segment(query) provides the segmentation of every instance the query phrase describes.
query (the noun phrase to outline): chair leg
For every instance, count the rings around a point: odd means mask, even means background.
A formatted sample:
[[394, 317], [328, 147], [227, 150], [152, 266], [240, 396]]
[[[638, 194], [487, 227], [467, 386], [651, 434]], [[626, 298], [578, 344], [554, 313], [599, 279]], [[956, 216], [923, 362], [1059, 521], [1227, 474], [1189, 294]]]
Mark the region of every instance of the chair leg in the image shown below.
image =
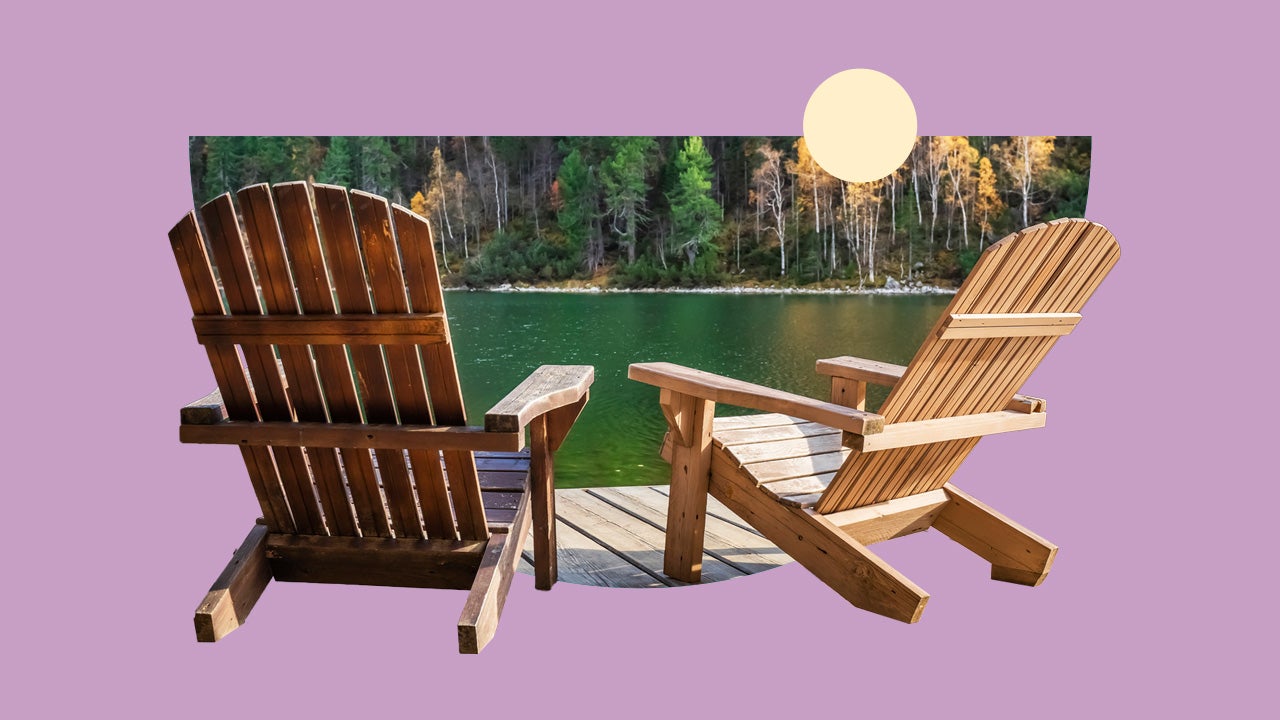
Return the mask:
[[782, 505], [754, 486], [750, 480], [715, 473], [711, 482], [712, 494], [771, 541], [856, 607], [907, 623], [918, 622], [929, 597], [927, 593], [824, 517], [801, 509]]
[[530, 423], [531, 445], [531, 486], [530, 490], [532, 503], [535, 577], [535, 587], [540, 590], [550, 590], [558, 578], [555, 508], [554, 471], [552, 450], [553, 438], [549, 438], [548, 419], [546, 414], [537, 417]]
[[531, 502], [527, 494], [518, 506], [515, 520], [508, 533], [495, 533], [491, 535], [458, 623], [459, 652], [465, 654], [478, 654], [494, 636], [513, 578], [517, 571], [525, 536], [529, 531]]
[[197, 640], [203, 642], [216, 642], [243, 624], [272, 577], [265, 551], [268, 529], [265, 525], [257, 524], [252, 529], [196, 610], [194, 620]]
[[672, 478], [669, 497], [664, 556], [664, 573], [674, 579], [697, 584], [701, 577], [707, 496], [709, 489], [711, 434], [714, 411], [714, 402], [676, 393], [663, 389], [660, 402], [670, 425]]
[[1058, 550], [1057, 546], [1026, 529], [952, 485], [944, 485], [948, 501], [932, 526], [992, 564], [991, 579], [1037, 587], [1044, 580], [1051, 568]]

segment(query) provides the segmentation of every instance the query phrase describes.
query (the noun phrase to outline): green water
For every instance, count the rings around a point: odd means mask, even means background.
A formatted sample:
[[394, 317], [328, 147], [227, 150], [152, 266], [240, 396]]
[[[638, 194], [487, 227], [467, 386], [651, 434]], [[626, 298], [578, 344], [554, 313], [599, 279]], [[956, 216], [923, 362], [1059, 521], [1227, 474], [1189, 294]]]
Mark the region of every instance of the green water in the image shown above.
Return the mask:
[[[669, 361], [825, 400], [829, 381], [813, 372], [815, 359], [840, 355], [852, 355], [905, 365], [951, 297], [947, 296], [860, 296], [506, 293], [458, 292], [445, 295], [469, 420], [479, 425], [485, 411], [541, 364], [590, 364], [597, 370], [588, 405], [556, 458], [557, 486], [648, 485], [668, 482], [669, 468], [657, 455], [665, 424], [657, 403], [658, 389], [626, 379], [627, 365], [634, 362]], [[867, 401], [873, 409], [882, 401], [887, 391], [872, 387]], [[717, 414], [742, 412], [718, 405]]]

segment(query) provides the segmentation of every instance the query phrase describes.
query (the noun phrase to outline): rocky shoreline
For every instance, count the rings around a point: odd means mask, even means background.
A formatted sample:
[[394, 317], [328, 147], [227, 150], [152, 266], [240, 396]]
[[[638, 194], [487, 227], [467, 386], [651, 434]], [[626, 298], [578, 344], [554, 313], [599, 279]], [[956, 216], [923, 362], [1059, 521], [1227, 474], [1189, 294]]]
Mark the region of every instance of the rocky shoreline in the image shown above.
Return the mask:
[[901, 283], [889, 278], [884, 286], [875, 288], [851, 286], [811, 288], [803, 287], [719, 286], [684, 288], [613, 288], [590, 285], [571, 287], [503, 284], [484, 288], [460, 287], [446, 288], [452, 291], [517, 293], [554, 293], [577, 294], [627, 293], [646, 294], [714, 294], [737, 295], [953, 295], [957, 290], [913, 281]]

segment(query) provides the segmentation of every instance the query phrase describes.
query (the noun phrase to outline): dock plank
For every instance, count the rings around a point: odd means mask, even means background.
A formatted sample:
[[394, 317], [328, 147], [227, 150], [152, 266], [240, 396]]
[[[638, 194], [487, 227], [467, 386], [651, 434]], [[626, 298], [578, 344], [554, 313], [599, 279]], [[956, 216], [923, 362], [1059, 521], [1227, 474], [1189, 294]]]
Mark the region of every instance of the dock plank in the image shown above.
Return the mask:
[[[564, 508], [566, 520], [570, 515], [580, 531], [590, 535], [636, 565], [647, 568], [662, 568], [663, 549], [665, 545], [665, 532], [643, 522], [582, 490], [557, 492], [557, 508]], [[703, 576], [708, 583], [743, 576], [742, 572], [712, 557], [703, 557]]]
[[[662, 571], [668, 486], [639, 486], [556, 490], [559, 581], [601, 587], [637, 588], [677, 586], [686, 584], [668, 577]], [[769, 542], [714, 498], [707, 498], [707, 538], [703, 559], [703, 583], [715, 582], [767, 570], [790, 561], [788, 556]], [[519, 571], [532, 575], [532, 543], [526, 542]]]
[[[563, 521], [557, 521], [557, 552], [559, 581], [575, 584], [599, 587], [636, 588], [667, 587], [667, 583], [638, 567]], [[524, 556], [525, 561], [532, 562], [532, 538], [526, 541]], [[532, 574], [532, 565], [528, 565], [527, 573]]]
[[[704, 538], [704, 552], [709, 555], [736, 568], [746, 574], [751, 574], [772, 568], [790, 561], [790, 557], [759, 535], [713, 517], [707, 517]], [[592, 488], [589, 493], [616, 505], [662, 530], [665, 524], [667, 509], [667, 496], [659, 493], [649, 487]]]

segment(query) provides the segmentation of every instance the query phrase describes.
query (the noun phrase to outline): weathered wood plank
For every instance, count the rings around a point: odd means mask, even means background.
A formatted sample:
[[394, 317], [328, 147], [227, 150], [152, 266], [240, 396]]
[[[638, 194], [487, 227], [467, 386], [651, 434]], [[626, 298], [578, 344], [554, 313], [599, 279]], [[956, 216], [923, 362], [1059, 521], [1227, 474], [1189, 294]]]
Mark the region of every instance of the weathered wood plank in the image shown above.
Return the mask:
[[[646, 523], [639, 522], [609, 504], [582, 491], [568, 490], [557, 492], [557, 503], [560, 518], [579, 531], [595, 539], [603, 546], [641, 567], [656, 568], [663, 566], [665, 539], [664, 533]], [[713, 582], [743, 576], [742, 572], [710, 556], [702, 558], [702, 576], [705, 581]]]
[[[790, 557], [759, 535], [718, 519], [708, 518], [705, 525], [703, 552], [728, 564], [746, 574], [753, 574], [790, 562]], [[666, 498], [647, 487], [614, 487], [589, 489], [588, 493], [662, 530], [666, 519], [667, 505]]]
[[485, 414], [485, 429], [496, 432], [521, 432], [533, 418], [558, 408], [575, 404], [584, 397], [594, 380], [594, 367], [581, 365], [545, 365], [538, 368]]
[[214, 424], [222, 422], [228, 419], [228, 414], [222, 399], [220, 390], [215, 388], [212, 392], [183, 406], [180, 411], [180, 423], [185, 424]]
[[[658, 588], [672, 586], [674, 582], [661, 577], [661, 567], [642, 568], [569, 525], [563, 520], [557, 520], [557, 535], [558, 576], [561, 582], [598, 587], [623, 588]], [[526, 542], [526, 548], [523, 554], [526, 561], [519, 570], [533, 576], [531, 543]]]
[[265, 555], [265, 545], [269, 530], [266, 525], [258, 524], [253, 527], [240, 547], [234, 552], [231, 560], [212, 586], [196, 610], [194, 619], [197, 641], [214, 643], [243, 624], [272, 577]]
[[[709, 496], [707, 502], [707, 515], [710, 522], [711, 518], [730, 524], [759, 536], [764, 537], [759, 531], [753, 528], [734, 513], [714, 496]], [[649, 486], [650, 489], [666, 498], [668, 496], [669, 486]]]

